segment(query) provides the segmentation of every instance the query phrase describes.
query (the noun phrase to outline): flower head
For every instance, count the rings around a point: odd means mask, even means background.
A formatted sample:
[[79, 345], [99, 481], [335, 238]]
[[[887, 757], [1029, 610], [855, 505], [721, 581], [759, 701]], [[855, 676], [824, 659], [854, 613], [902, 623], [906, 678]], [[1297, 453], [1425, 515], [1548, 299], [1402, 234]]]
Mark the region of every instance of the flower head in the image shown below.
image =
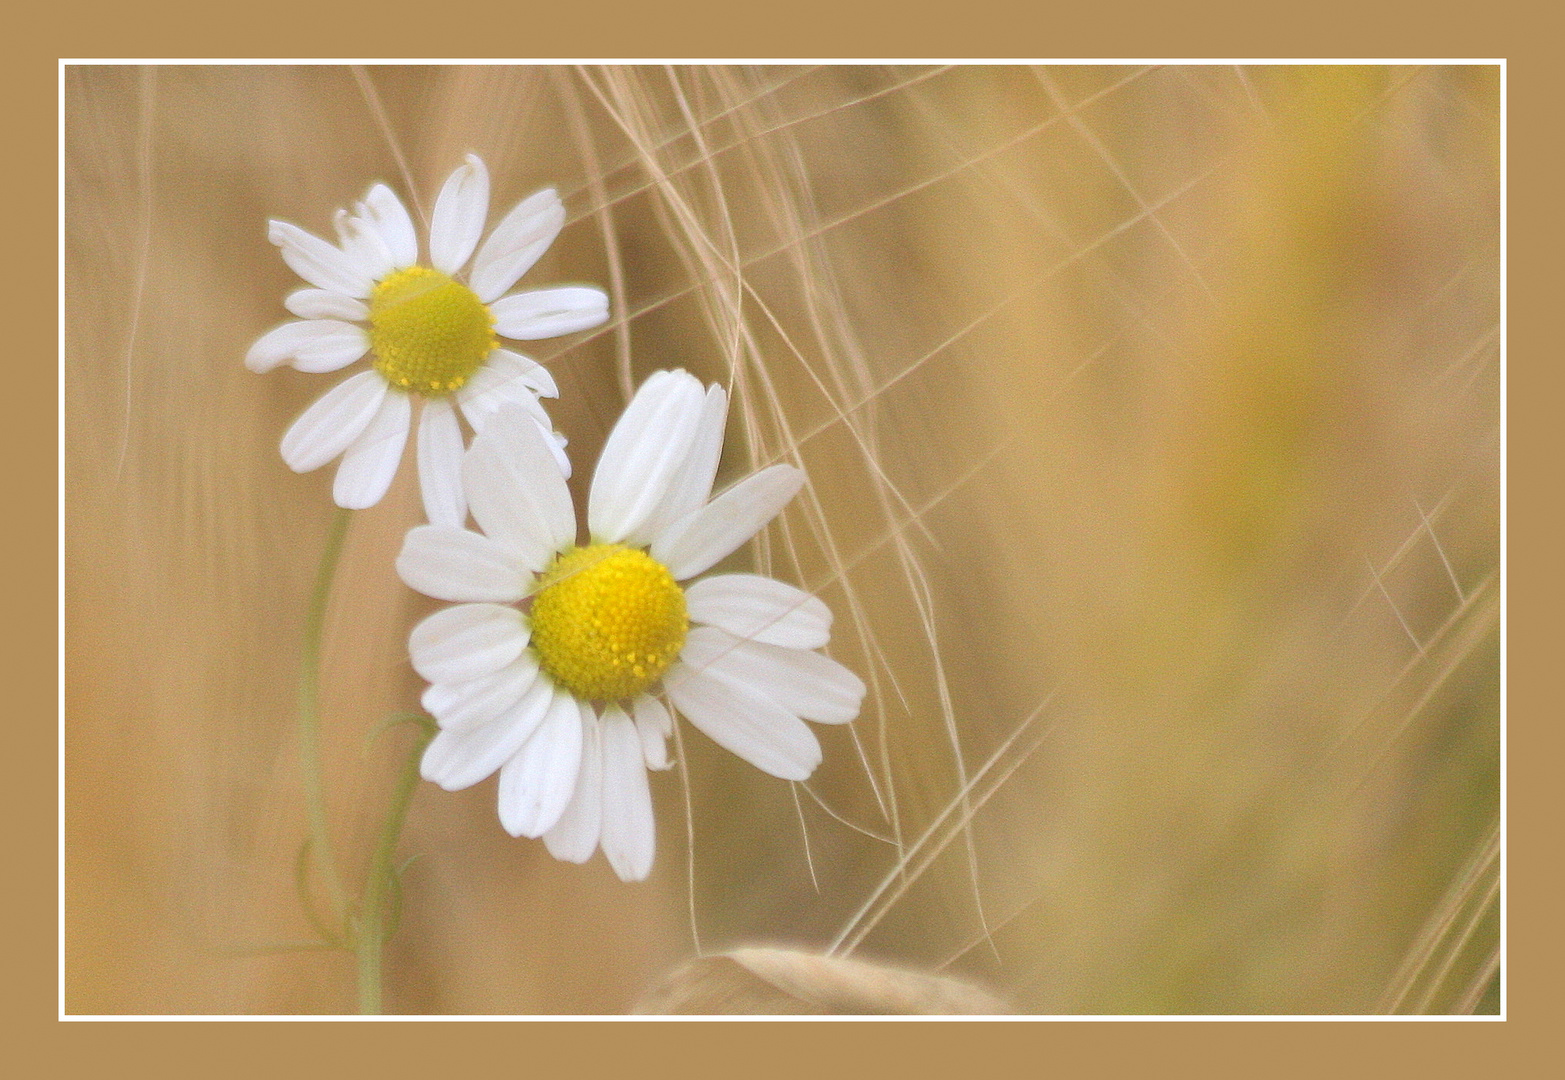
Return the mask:
[[757, 533], [794, 497], [805, 476], [791, 465], [772, 465], [709, 499], [722, 448], [727, 402], [721, 386], [705, 387], [686, 371], [661, 371], [648, 378], [609, 435], [592, 481], [588, 506], [589, 542], [579, 546], [571, 496], [538, 429], [523, 410], [502, 410], [474, 440], [462, 468], [468, 499], [481, 533], [436, 523], [410, 530], [396, 564], [404, 582], [427, 595], [458, 603], [421, 621], [409, 638], [413, 665], [431, 683], [422, 700], [442, 728], [423, 755], [422, 774], [450, 791], [468, 787], [499, 770], [499, 818], [511, 835], [542, 836], [555, 857], [583, 863], [599, 846], [624, 881], [645, 878], [654, 858], [654, 823], [645, 769], [665, 768], [673, 719], [661, 696], [711, 739], [773, 776], [806, 779], [821, 759], [820, 745], [805, 722], [844, 723], [856, 717], [866, 688], [858, 676], [817, 650], [828, 643], [832, 615], [822, 601], [782, 582], [751, 574], [719, 574], [689, 583]]
[[470, 154], [442, 187], [430, 222], [427, 263], [420, 263], [417, 233], [402, 202], [385, 184], [376, 184], [353, 209], [337, 211], [335, 245], [284, 221], [270, 221], [269, 236], [289, 266], [314, 287], [293, 292], [284, 303], [301, 321], [283, 323], [258, 339], [245, 357], [251, 371], [266, 372], [285, 362], [302, 371], [332, 373], [372, 353], [372, 367], [344, 380], [305, 411], [282, 438], [282, 457], [294, 471], [308, 472], [342, 456], [334, 484], [334, 499], [341, 507], [364, 508], [378, 503], [396, 474], [411, 426], [412, 397], [422, 399], [417, 445], [420, 485], [429, 521], [459, 526], [467, 516], [460, 474], [463, 444], [458, 407], [476, 433], [503, 407], [522, 407], [547, 437], [556, 466], [568, 475], [569, 462], [538, 399], [558, 395], [549, 371], [527, 357], [500, 346], [500, 338], [531, 340], [557, 336], [599, 325], [607, 319], [607, 297], [600, 289], [573, 285], [504, 295], [553, 242], [566, 218], [556, 191], [542, 189], [513, 208], [480, 245], [489, 204], [489, 179], [482, 160]]

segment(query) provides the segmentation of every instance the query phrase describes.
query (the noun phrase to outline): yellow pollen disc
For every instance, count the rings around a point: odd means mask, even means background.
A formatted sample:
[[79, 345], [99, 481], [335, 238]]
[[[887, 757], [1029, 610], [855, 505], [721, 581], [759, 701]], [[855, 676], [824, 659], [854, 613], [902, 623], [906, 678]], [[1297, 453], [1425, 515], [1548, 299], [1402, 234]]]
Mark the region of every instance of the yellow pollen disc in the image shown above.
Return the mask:
[[614, 543], [572, 549], [558, 556], [543, 576], [531, 610], [532, 642], [542, 669], [579, 698], [595, 701], [621, 701], [647, 690], [673, 662], [683, 645], [689, 625], [684, 594], [666, 567], [644, 552]]
[[429, 396], [443, 396], [463, 386], [497, 345], [492, 314], [470, 289], [440, 271], [415, 265], [390, 274], [376, 285], [370, 297], [370, 335], [376, 369], [395, 387]]

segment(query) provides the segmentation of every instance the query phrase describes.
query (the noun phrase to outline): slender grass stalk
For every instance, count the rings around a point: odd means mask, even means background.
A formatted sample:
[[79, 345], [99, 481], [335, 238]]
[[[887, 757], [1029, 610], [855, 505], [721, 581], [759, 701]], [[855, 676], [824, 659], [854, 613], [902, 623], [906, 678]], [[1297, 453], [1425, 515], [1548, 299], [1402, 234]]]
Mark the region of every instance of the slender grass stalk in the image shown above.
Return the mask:
[[323, 772], [320, 747], [320, 661], [326, 611], [334, 578], [346, 537], [351, 511], [339, 508], [333, 517], [320, 563], [307, 614], [299, 686], [299, 724], [301, 753], [311, 841], [311, 855], [327, 892], [336, 920], [340, 925], [346, 914], [346, 897], [337, 869], [325, 814]]

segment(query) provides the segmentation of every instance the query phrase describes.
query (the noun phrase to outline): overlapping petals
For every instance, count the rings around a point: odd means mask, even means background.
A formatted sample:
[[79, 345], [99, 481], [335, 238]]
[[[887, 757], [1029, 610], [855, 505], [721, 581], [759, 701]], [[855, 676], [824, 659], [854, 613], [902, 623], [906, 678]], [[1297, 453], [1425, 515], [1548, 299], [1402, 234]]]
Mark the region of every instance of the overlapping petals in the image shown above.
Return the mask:
[[[419, 237], [405, 205], [388, 186], [376, 183], [351, 210], [339, 210], [334, 219], [335, 244], [287, 222], [270, 221], [268, 235], [290, 267], [312, 287], [292, 292], [284, 304], [300, 321], [281, 324], [258, 339], [244, 358], [251, 371], [266, 372], [285, 364], [310, 373], [331, 373], [359, 361], [371, 350], [368, 301], [381, 279], [419, 263]], [[565, 335], [602, 324], [609, 314], [604, 291], [590, 286], [563, 286], [504, 295], [549, 248], [566, 221], [557, 191], [548, 187], [519, 202], [484, 239], [491, 184], [483, 161], [470, 154], [444, 184], [434, 206], [428, 238], [429, 265], [455, 278], [466, 270], [468, 287], [489, 310], [499, 335], [520, 341]], [[459, 415], [477, 432], [501, 409], [521, 405], [542, 432], [556, 468], [569, 476], [569, 462], [539, 398], [558, 396], [553, 377], [532, 359], [498, 347], [450, 398], [425, 398], [415, 442], [421, 495], [430, 522], [461, 527], [468, 507], [460, 475], [463, 441]], [[333, 389], [300, 417], [283, 438], [283, 459], [296, 471], [310, 471], [342, 456], [333, 496], [340, 506], [360, 508], [377, 504], [394, 479], [414, 421], [406, 394], [374, 370], [351, 377], [348, 383], [367, 375], [381, 383], [380, 398], [361, 385], [345, 396]]]
[[[646, 770], [667, 768], [673, 716], [653, 688], [623, 703], [581, 701], [540, 667], [529, 641], [528, 615], [517, 607], [546, 568], [576, 541], [576, 520], [565, 478], [551, 465], [552, 451], [526, 407], [514, 403], [493, 410], [466, 453], [462, 471], [467, 502], [482, 533], [432, 524], [411, 531], [396, 564], [405, 582], [432, 597], [465, 602], [420, 622], [410, 641], [413, 664], [432, 683], [423, 700], [442, 728], [422, 763], [425, 777], [452, 789], [500, 772], [498, 817], [512, 835], [543, 838], [552, 855], [581, 863], [601, 847], [618, 877], [637, 881], [651, 872], [656, 838]], [[675, 708], [716, 742], [773, 776], [806, 779], [822, 759], [820, 744], [806, 722], [845, 723], [857, 715], [866, 689], [857, 675], [817, 650], [828, 643], [832, 619], [826, 604], [793, 586], [753, 574], [722, 574], [689, 585], [685, 594], [691, 627], [677, 661], [663, 674], [661, 688]], [[592, 541], [646, 548], [681, 581], [707, 570], [763, 528], [801, 487], [804, 474], [789, 465], [772, 465], [711, 499], [726, 417], [726, 394], [681, 370], [649, 376], [606, 441], [590, 490], [587, 518]]]

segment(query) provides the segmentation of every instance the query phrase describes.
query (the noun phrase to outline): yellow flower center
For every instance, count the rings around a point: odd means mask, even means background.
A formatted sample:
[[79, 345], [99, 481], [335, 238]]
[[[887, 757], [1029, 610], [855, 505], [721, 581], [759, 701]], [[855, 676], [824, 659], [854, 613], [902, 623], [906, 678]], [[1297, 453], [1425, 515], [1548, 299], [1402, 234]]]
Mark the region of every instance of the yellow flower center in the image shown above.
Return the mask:
[[642, 551], [616, 544], [600, 544], [570, 549], [557, 557], [542, 577], [531, 608], [532, 642], [542, 669], [579, 698], [596, 701], [621, 701], [643, 692], [657, 680], [679, 655], [689, 627], [684, 594], [666, 567]]
[[492, 314], [471, 290], [440, 271], [415, 265], [390, 274], [376, 285], [370, 297], [370, 335], [376, 369], [395, 387], [431, 396], [443, 396], [463, 386], [497, 345]]

